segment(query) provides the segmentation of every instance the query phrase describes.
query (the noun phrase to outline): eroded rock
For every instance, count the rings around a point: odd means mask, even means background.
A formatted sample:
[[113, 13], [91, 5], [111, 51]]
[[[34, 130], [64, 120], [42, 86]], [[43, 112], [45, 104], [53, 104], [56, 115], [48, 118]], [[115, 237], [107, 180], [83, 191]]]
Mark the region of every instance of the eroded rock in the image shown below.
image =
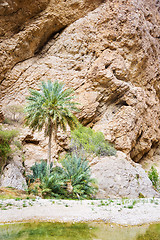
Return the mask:
[[0, 182], [1, 187], [11, 187], [16, 188], [22, 190], [26, 190], [28, 188], [27, 185], [26, 180], [23, 174], [24, 170], [25, 169], [17, 165], [13, 162], [11, 162], [4, 168], [3, 173], [1, 177]]
[[[40, 80], [55, 79], [65, 82], [67, 86], [75, 88], [77, 99], [81, 104], [78, 117], [84, 124], [88, 124], [98, 130], [104, 132], [106, 139], [114, 143], [117, 149], [123, 151], [131, 157], [134, 161], [139, 162], [159, 141], [160, 137], [159, 124], [160, 113], [159, 106], [159, 51], [159, 38], [160, 30], [159, 23], [160, 21], [159, 14], [155, 5], [152, 1], [140, 1], [137, 3], [131, 0], [126, 2], [116, 0], [112, 1], [108, 1], [95, 10], [90, 13], [85, 17], [78, 20], [72, 24], [55, 38], [51, 39], [39, 54], [25, 61], [16, 65], [12, 70], [8, 72], [1, 86], [3, 109], [8, 104], [24, 103], [29, 87], [38, 89], [38, 84]], [[34, 36], [34, 32], [36, 28], [35, 22], [33, 25], [28, 24], [27, 26], [30, 30], [30, 36]], [[72, 5], [71, 2], [67, 5], [66, 15]], [[44, 10], [50, 12], [51, 16], [54, 13], [50, 10]], [[40, 23], [46, 22], [42, 16], [43, 21], [39, 20]], [[25, 48], [23, 55], [28, 53]], [[22, 37], [24, 43], [26, 43], [26, 39]], [[60, 8], [60, 4], [55, 11]], [[79, 8], [83, 7], [80, 3]]]
[[95, 158], [91, 163], [91, 169], [93, 178], [94, 176], [98, 181], [99, 189], [97, 194], [97, 198], [105, 199], [103, 198], [123, 197], [136, 198], [141, 196], [148, 197], [154, 197], [160, 195], [153, 189], [152, 184], [144, 170], [142, 168], [140, 164], [136, 164], [129, 160], [124, 153], [118, 151], [116, 156], [108, 157]]
[[0, 36], [2, 40], [0, 42], [0, 81], [4, 79], [6, 72], [12, 68], [15, 64], [31, 57], [42, 47], [51, 36], [62, 30], [67, 26], [84, 15], [98, 6], [103, 0], [97, 0], [93, 1], [89, 0], [79, 0], [81, 1], [73, 0], [68, 1], [62, 0], [58, 1], [52, 0], [46, 0], [26, 1], [16, 0], [12, 1], [8, 0], [3, 0], [0, 4]]

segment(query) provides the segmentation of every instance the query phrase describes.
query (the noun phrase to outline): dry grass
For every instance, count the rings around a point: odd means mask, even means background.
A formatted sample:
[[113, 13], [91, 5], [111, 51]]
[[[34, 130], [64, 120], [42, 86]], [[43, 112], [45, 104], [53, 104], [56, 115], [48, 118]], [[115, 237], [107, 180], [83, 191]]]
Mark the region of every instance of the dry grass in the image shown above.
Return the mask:
[[30, 198], [34, 198], [36, 197], [32, 195], [28, 195], [28, 193], [24, 192], [26, 191], [16, 189], [14, 188], [9, 187], [3, 188], [5, 187], [0, 187], [0, 197], [1, 201], [3, 199], [14, 199], [18, 198], [25, 199], [28, 197]]

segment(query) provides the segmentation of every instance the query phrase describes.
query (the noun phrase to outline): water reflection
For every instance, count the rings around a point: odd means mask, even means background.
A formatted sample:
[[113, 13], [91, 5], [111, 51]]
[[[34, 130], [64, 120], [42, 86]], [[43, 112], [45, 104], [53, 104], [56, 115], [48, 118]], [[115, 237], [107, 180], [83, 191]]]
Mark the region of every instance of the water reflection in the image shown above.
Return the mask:
[[140, 234], [137, 238], [136, 240], [160, 240], [160, 224], [153, 224], [152, 226], [151, 224], [144, 234]]
[[0, 240], [59, 240], [156, 240], [160, 239], [160, 224], [147, 225], [143, 226], [125, 227], [113, 225], [102, 223], [79, 223], [73, 224], [65, 223], [67, 224], [61, 223], [23, 223], [19, 224], [6, 224], [0, 226]]

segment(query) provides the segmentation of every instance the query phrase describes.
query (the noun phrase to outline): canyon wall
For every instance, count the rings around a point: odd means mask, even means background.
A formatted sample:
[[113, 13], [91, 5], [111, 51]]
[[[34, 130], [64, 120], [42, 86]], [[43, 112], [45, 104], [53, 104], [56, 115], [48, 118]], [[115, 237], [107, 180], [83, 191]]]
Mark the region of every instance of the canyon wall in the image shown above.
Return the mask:
[[20, 1], [22, 0], [2, 0], [0, 4], [0, 35], [1, 39], [0, 44], [0, 81], [2, 81], [5, 77], [6, 72], [13, 68], [17, 63], [31, 57], [43, 47], [50, 37], [60, 31], [79, 18], [84, 16], [87, 12], [92, 10], [100, 4], [103, 0], [97, 0], [93, 1], [89, 0], [57, 0], [39, 0], [33, 1], [29, 0]]
[[[77, 99], [81, 104], [81, 111], [78, 117], [86, 126], [88, 124], [96, 129], [104, 132], [106, 139], [114, 143], [116, 148], [130, 155], [133, 160], [137, 162], [141, 160], [152, 149], [157, 147], [160, 138], [159, 123], [160, 116], [159, 103], [160, 92], [159, 87], [159, 52], [160, 35], [159, 16], [158, 9], [154, 1], [115, 1], [107, 1], [98, 7], [99, 1], [94, 1], [94, 5], [89, 1], [56, 1], [38, 1], [37, 6], [37, 10], [30, 4], [31, 9], [22, 14], [24, 2], [19, 5], [17, 1], [13, 7], [13, 12], [11, 13], [4, 9], [3, 14], [6, 16], [1, 18], [1, 28], [5, 31], [1, 31], [1, 50], [3, 50], [1, 65], [1, 101], [4, 107], [9, 104], [24, 103], [28, 92], [28, 87], [37, 88], [40, 81], [50, 79], [63, 81], [70, 87], [75, 88]], [[13, 20], [16, 15], [18, 11], [17, 21], [11, 22], [12, 18], [6, 14], [12, 14]], [[82, 17], [88, 11], [90, 11], [97, 6], [97, 8], [86, 16]], [[10, 25], [2, 24], [6, 21], [10, 19]], [[20, 6], [22, 11], [17, 10], [16, 6]], [[19, 29], [19, 33], [15, 33], [15, 28]], [[49, 37], [52, 38], [43, 46]], [[17, 27], [24, 25], [22, 29]], [[51, 35], [59, 31], [56, 35]]]
[[[36, 0], [34, 4], [19, 0], [13, 1], [8, 0], [0, 3], [0, 34], [1, 38], [0, 45], [1, 57], [0, 64], [0, 76], [1, 84], [0, 89], [2, 109], [5, 114], [7, 105], [14, 104], [24, 104], [29, 88], [37, 89], [41, 80], [59, 80], [65, 82], [67, 87], [72, 87], [75, 91], [76, 99], [80, 104], [80, 112], [77, 116], [82, 123], [103, 132], [106, 139], [115, 144], [116, 149], [122, 151], [130, 158], [136, 162], [142, 161], [148, 157], [152, 157], [159, 147], [160, 133], [160, 110], [159, 106], [160, 94], [160, 88], [159, 84], [160, 76], [160, 5], [159, 1], [147, 0], [108, 0], [104, 1], [78, 0], [66, 0], [61, 1], [51, 0]], [[44, 155], [46, 144], [41, 135], [36, 135], [36, 139], [39, 143], [37, 156]], [[27, 150], [32, 148], [31, 153], [35, 151], [34, 141], [29, 142], [33, 146], [26, 145]]]

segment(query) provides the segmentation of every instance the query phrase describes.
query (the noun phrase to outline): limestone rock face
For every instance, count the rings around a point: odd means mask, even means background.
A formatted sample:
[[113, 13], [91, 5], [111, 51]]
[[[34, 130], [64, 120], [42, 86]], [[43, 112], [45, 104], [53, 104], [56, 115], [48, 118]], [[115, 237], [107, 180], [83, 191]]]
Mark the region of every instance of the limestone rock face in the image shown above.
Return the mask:
[[141, 164], [136, 164], [128, 160], [125, 154], [119, 151], [118, 151], [116, 156], [108, 157], [96, 158], [91, 162], [92, 176], [98, 180], [99, 189], [97, 194], [97, 198], [102, 198], [102, 199], [110, 197], [110, 198], [117, 197], [123, 197], [136, 198], [143, 195], [145, 197], [151, 197], [158, 196], [158, 194], [152, 187], [152, 182], [148, 179], [147, 175], [140, 165]]
[[0, 36], [2, 40], [0, 42], [0, 81], [4, 79], [6, 72], [12, 68], [15, 64], [33, 56], [44, 44], [50, 37], [60, 31], [73, 22], [79, 18], [85, 15], [87, 12], [92, 10], [100, 4], [103, 0], [97, 0], [93, 1], [89, 0], [72, 0], [68, 1], [64, 0], [56, 1], [58, 0], [34, 0], [36, 1], [28, 0], [23, 1], [19, 0], [2, 0], [0, 4]]
[[[8, 187], [8, 186], [22, 190], [26, 190], [27, 188], [27, 184], [24, 176], [23, 175], [24, 170], [21, 166], [17, 165], [14, 161], [7, 165], [3, 171], [3, 173], [0, 180], [0, 185], [3, 187]], [[20, 162], [19, 163], [20, 165]]]
[[[30, 11], [30, 14], [24, 15], [24, 28], [16, 34], [12, 35], [14, 27], [10, 27], [7, 38], [2, 34], [3, 41], [1, 43], [2, 58], [1, 77], [3, 80], [1, 84], [1, 101], [3, 105], [3, 110], [5, 113], [5, 106], [9, 104], [24, 103], [30, 87], [38, 89], [38, 83], [42, 80], [50, 79], [64, 81], [67, 87], [74, 87], [77, 99], [80, 103], [81, 112], [77, 115], [81, 122], [103, 132], [109, 141], [115, 143], [116, 148], [124, 152], [136, 162], [142, 160], [147, 154], [151, 154], [156, 147], [160, 139], [160, 110], [159, 105], [160, 93], [159, 82], [160, 62], [159, 58], [160, 50], [160, 18], [156, 2], [152, 0], [138, 0], [140, 1], [128, 0], [124, 1], [118, 0], [106, 1], [98, 7], [101, 1], [52, 1], [48, 2], [39, 0], [41, 8], [35, 10], [40, 14]], [[40, 50], [49, 37], [50, 35], [50, 41]], [[51, 35], [62, 29], [63, 31], [51, 37]], [[31, 17], [34, 13], [36, 17]], [[88, 13], [85, 17], [81, 17]]]
[[[37, 132], [37, 131], [33, 133], [32, 132], [29, 128], [24, 128], [26, 129], [21, 129], [21, 133], [19, 137], [19, 141], [22, 142], [23, 148], [24, 163], [25, 171], [26, 175], [31, 174], [32, 174], [32, 171], [30, 170], [31, 166], [35, 164], [36, 162], [39, 163], [43, 160], [47, 161], [48, 138], [44, 138], [44, 132]], [[69, 143], [67, 136], [68, 135], [63, 133], [59, 131], [58, 130], [57, 137], [59, 145], [57, 146], [53, 140], [52, 142], [52, 146], [51, 150], [52, 154], [52, 158], [51, 161], [53, 162], [57, 160], [58, 158], [58, 154], [65, 151], [68, 147]]]
[[[6, 160], [1, 169], [2, 171], [0, 175], [0, 186], [4, 187], [8, 187], [8, 186], [22, 190], [26, 190], [28, 188], [25, 177], [25, 169], [23, 161], [24, 161], [23, 157], [24, 157], [22, 150], [23, 149], [20, 149], [13, 144], [12, 146], [11, 144], [12, 153], [10, 157]], [[18, 139], [14, 139], [15, 141], [19, 142]], [[12, 129], [12, 127], [9, 128]]]

